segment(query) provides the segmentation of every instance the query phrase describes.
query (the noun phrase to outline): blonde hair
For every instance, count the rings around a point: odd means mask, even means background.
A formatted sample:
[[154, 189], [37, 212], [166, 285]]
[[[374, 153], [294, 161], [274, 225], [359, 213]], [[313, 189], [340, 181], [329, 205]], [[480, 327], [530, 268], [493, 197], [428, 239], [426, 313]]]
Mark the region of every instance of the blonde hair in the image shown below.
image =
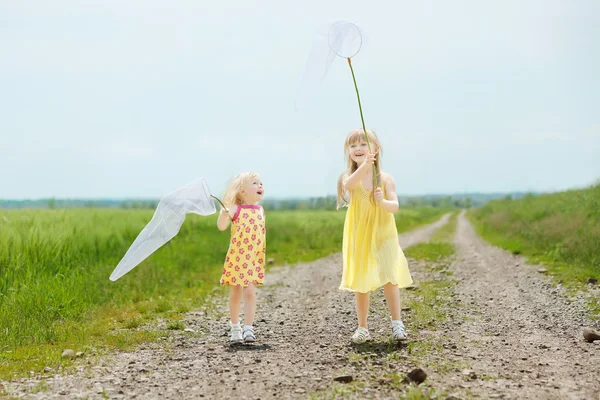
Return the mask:
[[258, 178], [259, 174], [255, 172], [243, 172], [234, 176], [228, 185], [223, 195], [223, 204], [228, 208], [234, 205], [242, 205], [243, 203], [241, 192], [243, 188], [251, 179]]
[[381, 177], [380, 158], [382, 154], [381, 144], [374, 131], [367, 129], [366, 136], [363, 129], [355, 129], [347, 135], [344, 145], [344, 152], [347, 163], [347, 168], [339, 177], [337, 185], [337, 209], [348, 205], [347, 194], [348, 194], [344, 187], [344, 184], [348, 177], [358, 169], [358, 164], [351, 159], [349, 150], [350, 146], [362, 140], [366, 140], [367, 136], [372, 151], [373, 153], [377, 147], [379, 150], [375, 159], [375, 166], [377, 173], [377, 181], [381, 183]]

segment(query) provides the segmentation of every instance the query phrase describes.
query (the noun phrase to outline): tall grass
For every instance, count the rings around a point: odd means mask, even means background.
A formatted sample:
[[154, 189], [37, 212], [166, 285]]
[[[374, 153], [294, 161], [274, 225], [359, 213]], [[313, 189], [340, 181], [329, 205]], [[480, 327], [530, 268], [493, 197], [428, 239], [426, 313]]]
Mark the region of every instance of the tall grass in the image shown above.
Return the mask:
[[[59, 326], [63, 321], [77, 320], [98, 304], [122, 304], [152, 296], [157, 297], [173, 290], [197, 285], [201, 288], [216, 274], [212, 267], [221, 254], [218, 246], [226, 239], [225, 235], [213, 232], [209, 219], [191, 218], [183, 226], [181, 235], [125, 277], [115, 283], [108, 280], [111, 271], [151, 216], [151, 212], [116, 210], [33, 210], [2, 213], [9, 220], [3, 223], [0, 238], [0, 319], [2, 328], [0, 343], [2, 350], [26, 344], [51, 343], [62, 339]], [[201, 234], [205, 230], [211, 234]]]
[[481, 235], [488, 240], [517, 254], [521, 253], [531, 257], [538, 261], [547, 263], [562, 278], [569, 281], [582, 281], [590, 277], [600, 278], [600, 185], [586, 189], [569, 191], [539, 196], [528, 196], [519, 200], [504, 200], [491, 202], [479, 209], [472, 211], [470, 215]]

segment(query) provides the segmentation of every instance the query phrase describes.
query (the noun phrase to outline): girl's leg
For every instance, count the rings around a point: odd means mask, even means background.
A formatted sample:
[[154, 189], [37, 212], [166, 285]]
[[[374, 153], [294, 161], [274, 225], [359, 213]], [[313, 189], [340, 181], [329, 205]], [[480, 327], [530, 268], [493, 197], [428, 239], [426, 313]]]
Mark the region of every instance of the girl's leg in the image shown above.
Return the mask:
[[390, 283], [384, 285], [384, 294], [386, 299], [386, 303], [391, 314], [392, 318], [392, 337], [396, 340], [402, 342], [407, 341], [407, 336], [405, 331], [405, 327], [401, 319], [400, 294], [398, 286]]
[[248, 287], [243, 289], [244, 309], [244, 324], [249, 326], [253, 325], [254, 317], [255, 319], [256, 303], [256, 285], [251, 283]]
[[358, 326], [362, 328], [368, 329], [367, 323], [367, 319], [369, 308], [369, 293], [363, 293], [355, 292], [356, 309], [358, 320]]
[[241, 304], [242, 297], [242, 293], [243, 289], [242, 286], [235, 286], [230, 286], [229, 302], [230, 316], [232, 324], [239, 324], [239, 316]]
[[398, 286], [391, 283], [387, 283], [384, 287], [384, 293], [386, 301], [387, 306], [394, 321], [401, 319], [401, 315], [400, 294]]

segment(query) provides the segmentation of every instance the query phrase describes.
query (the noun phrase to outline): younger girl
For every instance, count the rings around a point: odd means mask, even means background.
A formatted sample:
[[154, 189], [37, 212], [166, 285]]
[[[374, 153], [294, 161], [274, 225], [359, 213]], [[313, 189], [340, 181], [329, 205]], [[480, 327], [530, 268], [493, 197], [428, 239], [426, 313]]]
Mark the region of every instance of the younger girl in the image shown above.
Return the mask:
[[[351, 196], [345, 220], [343, 236], [343, 273], [340, 289], [355, 292], [358, 327], [352, 337], [353, 343], [362, 343], [370, 339], [367, 322], [369, 306], [369, 293], [383, 286], [387, 305], [392, 317], [392, 335], [395, 340], [402, 341], [407, 339], [405, 328], [400, 316], [400, 296], [399, 287], [405, 287], [411, 284], [412, 280], [405, 257], [398, 243], [398, 235], [393, 214], [399, 209], [394, 178], [380, 169], [380, 157], [381, 145], [374, 132], [367, 130], [368, 139], [373, 153], [369, 152], [364, 130], [360, 129], [350, 132], [345, 141], [344, 150], [347, 161], [347, 168], [338, 180], [338, 208], [342, 205], [348, 205], [347, 195]], [[376, 167], [378, 187], [374, 187], [373, 167]]]
[[[220, 281], [221, 285], [230, 285], [229, 303], [231, 323], [230, 343], [254, 342], [256, 338], [252, 324], [254, 320], [256, 307], [256, 285], [264, 283], [264, 273], [266, 246], [266, 235], [264, 209], [257, 203], [263, 198], [264, 192], [263, 186], [259, 174], [252, 172], [245, 172], [237, 175], [233, 178], [226, 190], [222, 201], [227, 209], [221, 209], [217, 222], [218, 229], [224, 231], [231, 221], [231, 239]], [[239, 319], [242, 296], [244, 300], [244, 308], [245, 324], [242, 329]]]

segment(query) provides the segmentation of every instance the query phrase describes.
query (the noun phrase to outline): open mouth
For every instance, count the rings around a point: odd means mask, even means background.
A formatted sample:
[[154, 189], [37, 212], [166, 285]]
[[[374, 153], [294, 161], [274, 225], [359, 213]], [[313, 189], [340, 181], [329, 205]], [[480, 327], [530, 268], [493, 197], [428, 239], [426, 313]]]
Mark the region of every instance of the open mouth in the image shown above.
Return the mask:
[[262, 196], [264, 192], [262, 189], [258, 189], [260, 190], [257, 190], [257, 194], [261, 196]]

